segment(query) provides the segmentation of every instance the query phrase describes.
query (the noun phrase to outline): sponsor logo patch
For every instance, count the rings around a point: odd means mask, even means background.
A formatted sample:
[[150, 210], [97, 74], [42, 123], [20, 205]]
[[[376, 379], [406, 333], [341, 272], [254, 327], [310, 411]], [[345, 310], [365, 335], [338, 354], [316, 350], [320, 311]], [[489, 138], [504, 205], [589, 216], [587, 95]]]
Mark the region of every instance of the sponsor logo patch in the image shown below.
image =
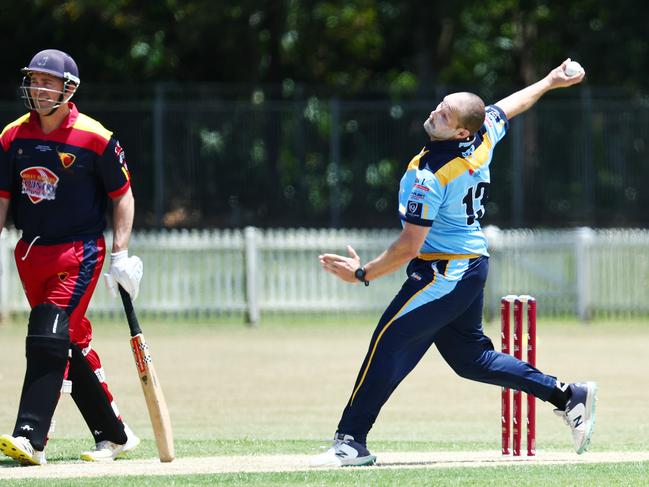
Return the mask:
[[119, 145], [119, 140], [115, 142], [115, 154], [117, 157], [117, 159], [122, 167], [122, 171], [127, 180], [131, 180], [131, 173], [128, 172], [128, 167], [126, 164], [126, 155], [121, 145]]
[[114, 151], [117, 157], [120, 164], [125, 164], [125, 154], [123, 149], [117, 140], [116, 145]]
[[122, 167], [122, 171], [126, 177], [127, 180], [130, 180], [130, 175], [126, 161], [124, 149], [120, 145], [118, 140], [116, 143], [114, 151], [119, 163]]
[[423, 204], [419, 202], [412, 201], [408, 201], [407, 206], [407, 216], [412, 216], [416, 217], [421, 218], [422, 214]]
[[56, 195], [56, 191], [59, 180], [59, 177], [49, 169], [41, 166], [28, 167], [19, 173], [22, 179], [22, 194], [26, 194], [32, 203], [37, 204], [44, 200], [54, 200]]

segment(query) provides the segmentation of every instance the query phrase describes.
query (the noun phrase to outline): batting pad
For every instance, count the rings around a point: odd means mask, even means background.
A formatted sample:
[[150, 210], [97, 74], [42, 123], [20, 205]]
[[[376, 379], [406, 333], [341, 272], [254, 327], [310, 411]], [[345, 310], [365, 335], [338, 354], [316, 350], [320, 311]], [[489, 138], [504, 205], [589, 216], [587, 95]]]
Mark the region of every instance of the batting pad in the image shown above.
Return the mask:
[[35, 307], [30, 313], [26, 343], [26, 358], [27, 364], [17, 419], [13, 436], [23, 436], [29, 439], [35, 450], [44, 450], [53, 414], [59, 399], [67, 361], [70, 342], [68, 318], [66, 312], [52, 304], [42, 304]]
[[68, 378], [73, 383], [71, 395], [94, 437], [96, 442], [107, 440], [117, 444], [126, 444], [127, 438], [123, 424], [113, 409], [104, 389], [93, 369], [81, 350], [77, 345], [71, 344], [71, 350], [70, 367], [68, 373]]

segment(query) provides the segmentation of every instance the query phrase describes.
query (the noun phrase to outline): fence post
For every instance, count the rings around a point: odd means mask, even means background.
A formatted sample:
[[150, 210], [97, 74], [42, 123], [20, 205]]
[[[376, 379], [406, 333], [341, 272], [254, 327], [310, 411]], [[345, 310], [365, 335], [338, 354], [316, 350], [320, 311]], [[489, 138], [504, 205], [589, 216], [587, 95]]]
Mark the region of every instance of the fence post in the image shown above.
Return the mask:
[[155, 218], [155, 222], [158, 228], [162, 228], [163, 224], [165, 191], [164, 184], [164, 172], [165, 168], [164, 159], [164, 137], [165, 85], [159, 82], [155, 86], [155, 95], [152, 112], [153, 120], [153, 141], [154, 190], [153, 195], [154, 199], [153, 203]]
[[577, 297], [576, 302], [577, 307], [576, 311], [579, 318], [585, 322], [589, 320], [591, 316], [591, 296], [590, 247], [594, 236], [594, 232], [591, 228], [585, 227], [581, 227], [576, 230], [575, 244], [576, 282], [576, 293]]
[[9, 290], [9, 272], [11, 247], [10, 240], [8, 237], [9, 230], [5, 230], [0, 236], [0, 323], [6, 323], [10, 315]]
[[340, 178], [341, 146], [340, 125], [341, 121], [340, 110], [340, 100], [336, 98], [332, 98], [329, 103], [330, 113], [330, 164], [328, 174], [328, 185], [330, 196], [330, 226], [334, 228], [339, 228], [340, 224], [341, 209], [340, 200], [340, 187], [341, 183]]
[[591, 89], [587, 83], [580, 85], [581, 110], [583, 117], [583, 121], [580, 125], [582, 129], [581, 144], [579, 148], [579, 157], [578, 166], [581, 171], [583, 184], [583, 194], [581, 198], [583, 215], [584, 220], [589, 224], [593, 224], [596, 209], [595, 198], [595, 185], [596, 175], [594, 162], [595, 158], [593, 152], [593, 113]]
[[260, 316], [258, 297], [257, 275], [259, 274], [258, 263], [257, 234], [257, 229], [254, 227], [246, 227], [244, 231], [244, 246], [246, 295], [246, 305], [247, 309], [246, 320], [248, 324], [255, 325], [258, 323]]
[[499, 227], [493, 225], [489, 225], [483, 228], [483, 232], [487, 240], [490, 256], [490, 263], [489, 276], [485, 287], [484, 296], [484, 321], [489, 322], [497, 318], [496, 313], [496, 309], [500, 310], [500, 300], [498, 295], [500, 288], [500, 284], [498, 268], [501, 260], [502, 233]]
[[524, 131], [525, 117], [511, 125], [510, 134], [512, 141], [511, 147], [512, 167], [511, 196], [512, 216], [512, 227], [519, 228], [524, 225], [525, 217], [524, 213], [525, 199], [525, 170], [526, 164], [524, 146]]

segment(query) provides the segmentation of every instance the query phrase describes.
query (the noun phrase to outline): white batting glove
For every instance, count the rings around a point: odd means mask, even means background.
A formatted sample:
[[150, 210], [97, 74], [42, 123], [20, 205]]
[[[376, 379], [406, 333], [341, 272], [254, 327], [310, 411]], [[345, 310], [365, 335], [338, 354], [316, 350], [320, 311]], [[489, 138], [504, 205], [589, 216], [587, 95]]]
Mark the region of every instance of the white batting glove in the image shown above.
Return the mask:
[[128, 251], [124, 250], [115, 253], [111, 253], [111, 262], [109, 272], [105, 274], [106, 283], [113, 296], [118, 296], [118, 285], [121, 285], [129, 294], [134, 301], [137, 297], [139, 292], [139, 287], [143, 274], [143, 264], [140, 258], [136, 256], [128, 257]]

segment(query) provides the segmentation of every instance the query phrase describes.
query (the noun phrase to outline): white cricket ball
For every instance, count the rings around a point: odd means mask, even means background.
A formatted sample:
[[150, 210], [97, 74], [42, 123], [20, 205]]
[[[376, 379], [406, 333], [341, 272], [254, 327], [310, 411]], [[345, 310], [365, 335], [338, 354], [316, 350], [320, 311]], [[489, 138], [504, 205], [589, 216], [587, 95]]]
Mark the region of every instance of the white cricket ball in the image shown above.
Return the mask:
[[582, 67], [578, 62], [574, 61], [570, 61], [565, 67], [564, 70], [565, 74], [570, 77], [574, 76], [582, 71]]

